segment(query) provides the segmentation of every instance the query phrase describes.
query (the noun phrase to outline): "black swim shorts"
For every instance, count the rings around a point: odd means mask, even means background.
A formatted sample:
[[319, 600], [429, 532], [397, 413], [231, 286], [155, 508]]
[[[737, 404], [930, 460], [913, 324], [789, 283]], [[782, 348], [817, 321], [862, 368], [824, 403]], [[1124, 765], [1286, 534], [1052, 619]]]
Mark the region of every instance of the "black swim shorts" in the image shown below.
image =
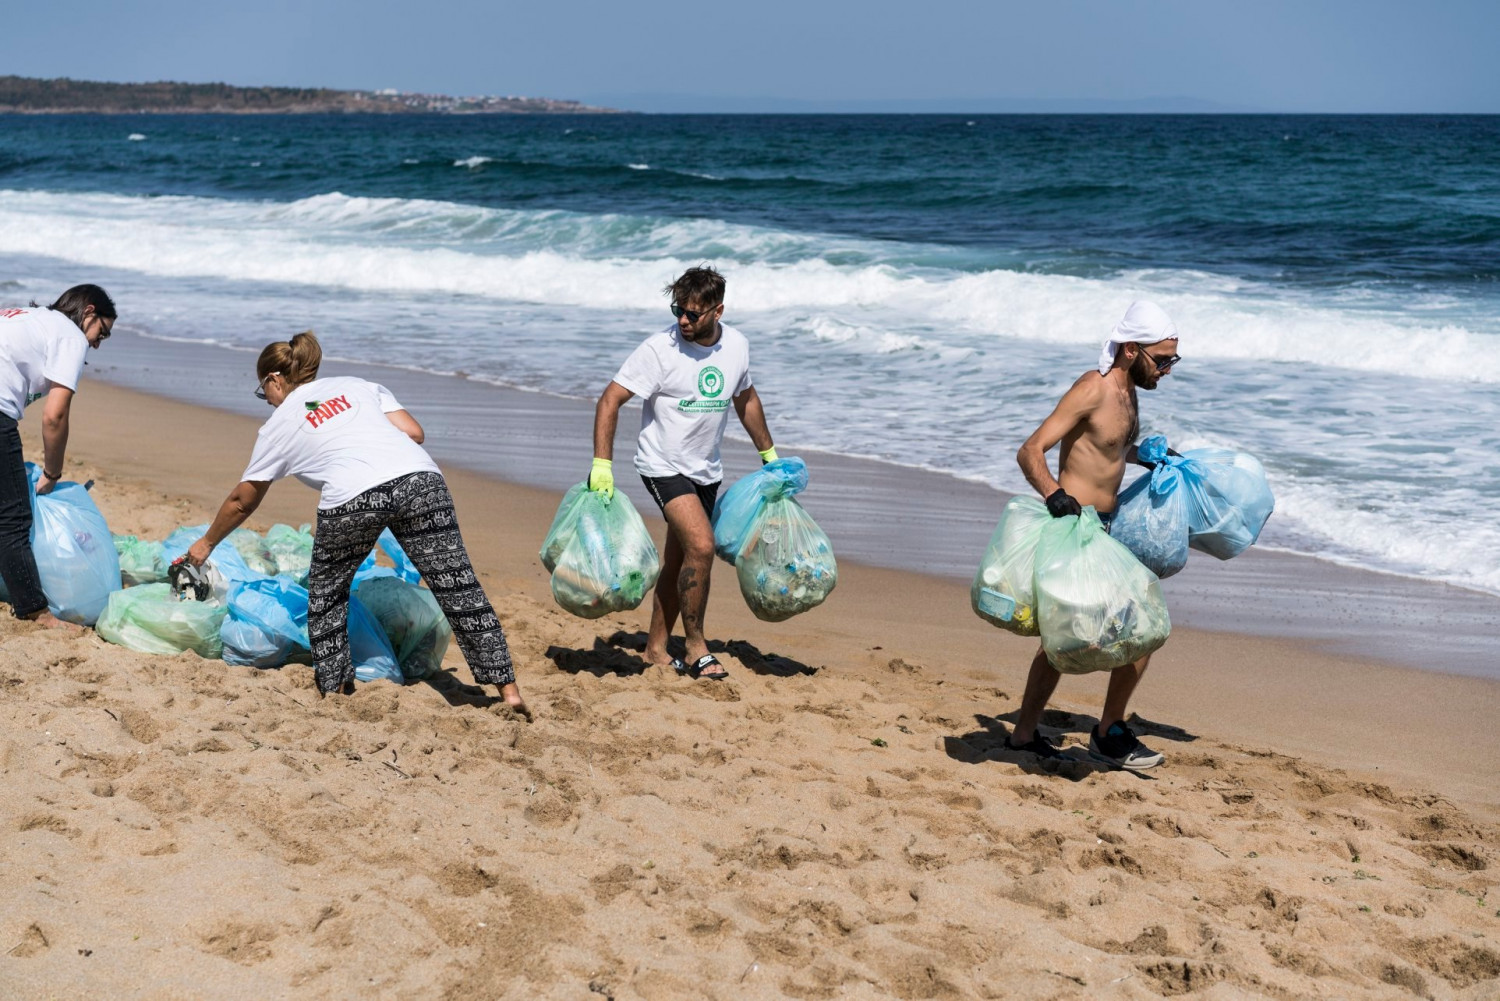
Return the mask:
[[697, 484], [686, 476], [678, 474], [666, 477], [654, 477], [642, 476], [642, 481], [660, 508], [664, 511], [667, 503], [679, 496], [696, 495], [702, 504], [706, 513], [711, 517], [721, 483], [717, 482], [707, 485]]

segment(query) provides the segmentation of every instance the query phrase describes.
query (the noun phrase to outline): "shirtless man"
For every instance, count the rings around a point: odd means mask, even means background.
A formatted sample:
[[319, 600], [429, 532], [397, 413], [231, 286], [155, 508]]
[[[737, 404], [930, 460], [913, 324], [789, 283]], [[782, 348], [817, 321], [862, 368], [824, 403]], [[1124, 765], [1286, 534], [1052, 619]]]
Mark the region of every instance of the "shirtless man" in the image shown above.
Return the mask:
[[[1150, 302], [1134, 302], [1104, 345], [1097, 370], [1083, 374], [1017, 452], [1017, 460], [1029, 483], [1042, 495], [1053, 518], [1079, 514], [1083, 506], [1093, 506], [1108, 529], [1127, 462], [1137, 462], [1135, 442], [1139, 431], [1137, 389], [1153, 390], [1178, 361], [1176, 327], [1162, 310]], [[1118, 768], [1144, 770], [1162, 763], [1163, 755], [1141, 744], [1125, 720], [1127, 703], [1149, 664], [1150, 655], [1112, 670], [1103, 709], [1090, 738], [1089, 756]], [[1006, 747], [1046, 758], [1062, 757], [1058, 747], [1036, 730], [1039, 720], [1061, 677], [1040, 648], [1032, 661], [1020, 712]], [[1058, 478], [1052, 476], [1044, 453], [1061, 442]]]

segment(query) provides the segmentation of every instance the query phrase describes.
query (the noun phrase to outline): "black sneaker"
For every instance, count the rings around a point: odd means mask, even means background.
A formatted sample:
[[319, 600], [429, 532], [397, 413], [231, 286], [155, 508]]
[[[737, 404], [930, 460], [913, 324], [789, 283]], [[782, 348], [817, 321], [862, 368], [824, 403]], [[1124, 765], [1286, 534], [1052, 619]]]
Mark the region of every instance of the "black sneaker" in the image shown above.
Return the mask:
[[1024, 744], [1016, 744], [1012, 742], [1013, 735], [1007, 735], [1004, 741], [1005, 749], [1016, 752], [1030, 753], [1044, 760], [1060, 759], [1066, 757], [1059, 748], [1036, 730], [1032, 739]]
[[1089, 753], [1094, 759], [1118, 768], [1135, 771], [1143, 771], [1161, 764], [1165, 756], [1140, 743], [1132, 729], [1122, 722], [1114, 722], [1101, 737], [1096, 725], [1091, 731]]

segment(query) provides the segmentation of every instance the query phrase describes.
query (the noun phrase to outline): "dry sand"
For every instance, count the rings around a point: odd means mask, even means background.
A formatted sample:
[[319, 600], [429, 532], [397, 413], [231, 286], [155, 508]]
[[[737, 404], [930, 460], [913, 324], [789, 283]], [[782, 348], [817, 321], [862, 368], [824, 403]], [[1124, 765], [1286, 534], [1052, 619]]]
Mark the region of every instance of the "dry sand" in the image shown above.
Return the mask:
[[[1500, 997], [1500, 789], [1496, 683], [1357, 663], [1287, 642], [1178, 631], [1137, 693], [1138, 730], [1170, 757], [1146, 777], [1102, 770], [1081, 760], [1045, 772], [1000, 747], [1020, 695], [1031, 647], [975, 619], [961, 584], [849, 565], [827, 606], [778, 626], [754, 621], [721, 566], [708, 624], [734, 680], [718, 684], [676, 679], [639, 661], [645, 612], [584, 622], [553, 606], [535, 553], [557, 496], [450, 472], [466, 537], [508, 632], [536, 722], [520, 721], [477, 691], [455, 650], [438, 684], [364, 684], [354, 696], [319, 700], [307, 666], [260, 672], [186, 655], [164, 659], [0, 620], [0, 997], [756, 998], [765, 997]], [[90, 383], [78, 401], [68, 476], [98, 478], [95, 495], [115, 530], [153, 537], [208, 518], [243, 468], [256, 423]], [[1086, 742], [1104, 679], [1068, 679], [1044, 725], [1073, 747]], [[251, 527], [311, 520], [316, 496], [293, 482], [276, 485]]]

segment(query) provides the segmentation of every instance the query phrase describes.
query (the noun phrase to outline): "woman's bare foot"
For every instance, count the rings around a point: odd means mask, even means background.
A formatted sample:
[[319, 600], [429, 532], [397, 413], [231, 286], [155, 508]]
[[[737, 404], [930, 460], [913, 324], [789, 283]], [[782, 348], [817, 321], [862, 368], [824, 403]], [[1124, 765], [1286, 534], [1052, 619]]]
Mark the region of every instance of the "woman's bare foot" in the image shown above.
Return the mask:
[[44, 628], [55, 629], [74, 634], [82, 634], [85, 630], [84, 626], [58, 619], [46, 609], [27, 617], [29, 621], [33, 622]]
[[500, 694], [504, 701], [512, 710], [530, 720], [532, 715], [522, 696], [516, 683], [512, 682], [506, 685], [500, 686]]

